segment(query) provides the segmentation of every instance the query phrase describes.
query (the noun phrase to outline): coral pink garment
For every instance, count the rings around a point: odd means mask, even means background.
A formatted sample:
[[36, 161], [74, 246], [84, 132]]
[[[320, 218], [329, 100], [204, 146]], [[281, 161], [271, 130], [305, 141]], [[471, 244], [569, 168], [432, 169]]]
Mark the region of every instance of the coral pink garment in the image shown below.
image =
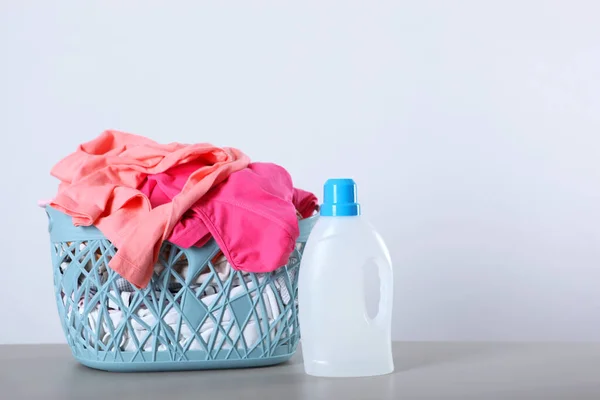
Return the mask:
[[[175, 143], [163, 145], [146, 138], [116, 131], [106, 131], [97, 138], [79, 146], [78, 150], [56, 164], [50, 173], [62, 181], [57, 195], [50, 206], [71, 216], [75, 225], [95, 225], [119, 250], [110, 262], [110, 267], [137, 287], [145, 287], [150, 280], [162, 241], [166, 239], [183, 214], [211, 188], [227, 178], [231, 173], [246, 167], [250, 159], [240, 151], [232, 148], [220, 148], [207, 144], [195, 144], [191, 145]], [[149, 199], [137, 189], [149, 174], [159, 174], [173, 167], [194, 161], [196, 167], [183, 185], [181, 192], [168, 203], [152, 208]]]
[[[287, 171], [278, 165], [267, 163], [251, 163], [247, 168], [231, 174], [227, 180], [214, 188], [194, 204], [174, 228], [169, 240], [179, 246], [187, 248], [194, 245], [203, 245], [212, 235], [234, 269], [257, 273], [272, 271], [286, 264], [299, 234], [296, 207], [303, 216], [309, 216], [314, 212], [318, 199], [311, 193], [293, 188], [291, 178]], [[139, 189], [150, 198], [152, 206], [159, 206], [168, 202], [178, 194], [188, 177], [197, 167], [194, 163], [175, 167], [161, 174], [149, 176]]]

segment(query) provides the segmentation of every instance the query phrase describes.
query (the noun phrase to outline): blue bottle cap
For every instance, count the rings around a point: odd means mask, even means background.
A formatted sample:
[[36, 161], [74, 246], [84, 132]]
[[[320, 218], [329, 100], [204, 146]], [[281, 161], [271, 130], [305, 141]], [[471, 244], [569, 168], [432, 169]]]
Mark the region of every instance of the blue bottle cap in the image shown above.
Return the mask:
[[355, 216], [360, 215], [360, 205], [357, 201], [357, 184], [351, 179], [328, 179], [324, 185], [324, 190], [323, 203], [320, 209], [320, 215], [325, 216]]

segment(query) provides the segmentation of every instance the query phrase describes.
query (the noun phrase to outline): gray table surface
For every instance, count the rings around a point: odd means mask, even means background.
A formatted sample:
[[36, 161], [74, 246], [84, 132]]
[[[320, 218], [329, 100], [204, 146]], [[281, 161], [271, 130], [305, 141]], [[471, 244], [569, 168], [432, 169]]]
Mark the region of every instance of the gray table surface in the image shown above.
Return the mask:
[[105, 400], [136, 399], [257, 399], [409, 399], [579, 399], [600, 399], [600, 344], [571, 344], [445, 343], [394, 343], [395, 373], [385, 376], [369, 378], [335, 379], [313, 378], [304, 374], [300, 352], [288, 363], [273, 367], [237, 370], [223, 370], [164, 373], [111, 373], [93, 370], [80, 365], [73, 359], [66, 345], [0, 345], [0, 399], [101, 399]]

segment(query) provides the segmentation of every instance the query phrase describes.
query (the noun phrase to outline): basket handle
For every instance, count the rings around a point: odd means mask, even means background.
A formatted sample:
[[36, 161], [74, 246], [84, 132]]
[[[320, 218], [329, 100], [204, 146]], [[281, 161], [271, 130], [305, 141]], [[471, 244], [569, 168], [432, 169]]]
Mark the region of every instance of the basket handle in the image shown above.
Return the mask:
[[106, 238], [95, 226], [74, 226], [72, 219], [69, 215], [63, 213], [47, 205], [45, 208], [49, 223], [48, 228], [50, 236], [52, 242], [81, 241], [99, 239], [99, 240]]

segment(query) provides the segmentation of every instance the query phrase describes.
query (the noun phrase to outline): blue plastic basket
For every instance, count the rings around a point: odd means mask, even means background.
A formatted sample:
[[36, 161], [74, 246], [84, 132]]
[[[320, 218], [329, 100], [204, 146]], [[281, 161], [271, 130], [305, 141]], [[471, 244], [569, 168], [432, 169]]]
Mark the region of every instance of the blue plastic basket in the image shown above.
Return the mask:
[[[54, 277], [55, 296], [66, 339], [75, 358], [88, 367], [112, 371], [154, 371], [251, 367], [271, 365], [287, 361], [295, 353], [299, 339], [298, 316], [296, 297], [298, 270], [304, 245], [317, 217], [313, 217], [299, 221], [300, 237], [287, 265], [269, 274], [251, 274], [233, 270], [223, 279], [211, 261], [220, 250], [213, 240], [200, 248], [183, 249], [167, 242], [162, 247], [159, 258], [159, 266], [147, 288], [136, 290], [107, 266], [116, 249], [95, 227], [74, 227], [70, 217], [47, 206]], [[204, 278], [201, 285], [196, 282], [201, 273]], [[187, 267], [183, 275], [181, 265]]]

